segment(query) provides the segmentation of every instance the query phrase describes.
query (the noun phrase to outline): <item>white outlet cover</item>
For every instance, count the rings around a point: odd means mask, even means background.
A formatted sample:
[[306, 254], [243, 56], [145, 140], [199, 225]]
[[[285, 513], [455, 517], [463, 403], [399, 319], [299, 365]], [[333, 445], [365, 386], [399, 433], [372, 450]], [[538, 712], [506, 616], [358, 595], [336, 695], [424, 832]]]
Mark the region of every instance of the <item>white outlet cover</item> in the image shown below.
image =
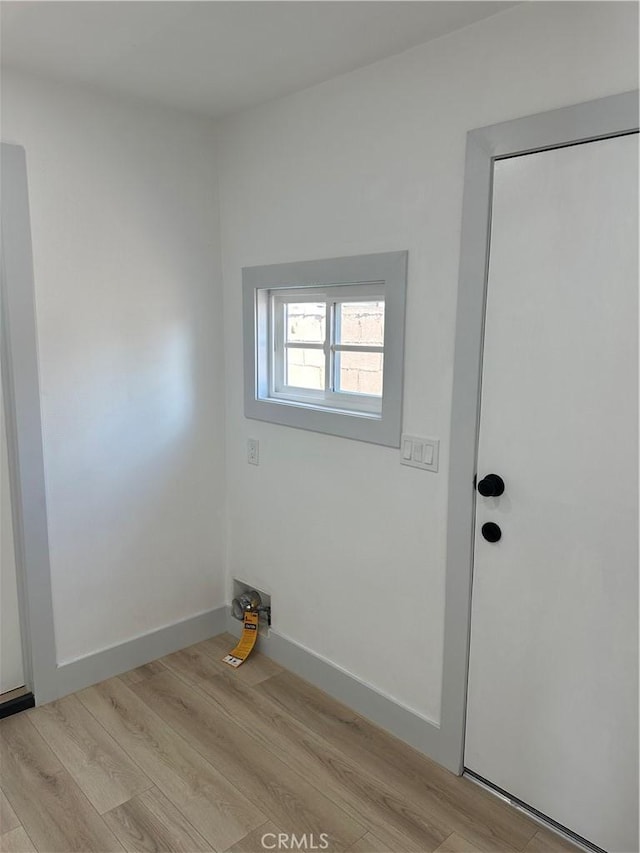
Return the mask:
[[249, 438], [247, 442], [247, 463], [254, 465], [259, 465], [259, 441], [256, 439]]

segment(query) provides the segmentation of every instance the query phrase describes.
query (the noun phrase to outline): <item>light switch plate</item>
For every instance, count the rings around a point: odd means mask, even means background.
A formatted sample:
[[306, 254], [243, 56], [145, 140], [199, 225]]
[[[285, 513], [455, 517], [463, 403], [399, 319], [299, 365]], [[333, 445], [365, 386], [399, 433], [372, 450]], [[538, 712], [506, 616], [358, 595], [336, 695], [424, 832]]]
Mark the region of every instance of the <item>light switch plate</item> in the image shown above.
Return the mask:
[[401, 438], [400, 459], [401, 464], [407, 465], [413, 467], [434, 472], [438, 472], [439, 454], [439, 440], [434, 438], [414, 436], [403, 434]]

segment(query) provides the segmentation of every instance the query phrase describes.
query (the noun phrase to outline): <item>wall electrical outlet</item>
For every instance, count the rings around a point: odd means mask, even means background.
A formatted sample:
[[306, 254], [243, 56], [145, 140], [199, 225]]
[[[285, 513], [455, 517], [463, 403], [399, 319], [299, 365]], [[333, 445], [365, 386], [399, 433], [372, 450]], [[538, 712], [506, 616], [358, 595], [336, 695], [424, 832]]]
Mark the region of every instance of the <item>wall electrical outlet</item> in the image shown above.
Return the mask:
[[401, 438], [400, 455], [400, 462], [402, 464], [434, 472], [438, 472], [439, 450], [439, 439], [420, 437], [403, 434]]
[[256, 439], [249, 438], [247, 442], [247, 460], [249, 464], [255, 465], [259, 465], [259, 441]]

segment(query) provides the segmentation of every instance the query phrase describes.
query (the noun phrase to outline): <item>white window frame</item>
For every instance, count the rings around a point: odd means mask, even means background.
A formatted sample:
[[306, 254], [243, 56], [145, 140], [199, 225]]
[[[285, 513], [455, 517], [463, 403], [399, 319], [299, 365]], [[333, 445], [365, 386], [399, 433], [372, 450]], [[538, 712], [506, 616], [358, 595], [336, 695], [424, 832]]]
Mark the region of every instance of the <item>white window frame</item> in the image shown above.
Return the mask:
[[[376, 395], [336, 390], [335, 386], [339, 368], [339, 357], [341, 352], [367, 352], [384, 354], [384, 343], [380, 345], [351, 345], [338, 342], [338, 313], [335, 308], [343, 303], [385, 302], [384, 282], [377, 282], [292, 289], [276, 289], [269, 292], [270, 307], [269, 326], [270, 347], [269, 386], [267, 396], [261, 399], [285, 400], [306, 405], [316, 405], [342, 412], [362, 413], [374, 417], [381, 417], [383, 395]], [[287, 342], [284, 323], [285, 309], [288, 303], [320, 302], [325, 305], [325, 339], [322, 343], [314, 342]], [[325, 361], [325, 385], [323, 391], [285, 384], [285, 354], [287, 349], [311, 349], [322, 351]]]
[[[407, 251], [362, 256], [244, 268], [243, 279], [245, 415], [250, 418], [396, 447], [400, 446], [403, 374]], [[331, 303], [385, 300], [383, 347], [346, 345], [332, 341], [332, 329], [327, 329], [325, 353], [325, 391], [284, 387], [280, 379], [282, 372], [274, 344], [280, 337], [284, 342], [284, 329], [279, 329], [275, 308], [288, 302], [321, 301]], [[383, 352], [383, 396], [335, 391], [331, 387], [331, 375], [336, 353], [350, 350]]]

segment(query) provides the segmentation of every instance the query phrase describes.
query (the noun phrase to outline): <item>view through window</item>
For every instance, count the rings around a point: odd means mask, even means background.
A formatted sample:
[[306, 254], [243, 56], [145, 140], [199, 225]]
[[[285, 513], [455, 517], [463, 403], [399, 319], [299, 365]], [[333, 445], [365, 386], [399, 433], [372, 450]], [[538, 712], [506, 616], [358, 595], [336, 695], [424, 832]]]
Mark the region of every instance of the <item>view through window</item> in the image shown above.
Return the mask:
[[[300, 388], [323, 390], [327, 382], [334, 391], [381, 396], [383, 391], [384, 301], [378, 300], [366, 302], [346, 302], [333, 306], [322, 303], [286, 303], [286, 336], [285, 385]], [[327, 341], [327, 310], [334, 311], [334, 342]], [[326, 377], [326, 346], [333, 348], [333, 375]]]

